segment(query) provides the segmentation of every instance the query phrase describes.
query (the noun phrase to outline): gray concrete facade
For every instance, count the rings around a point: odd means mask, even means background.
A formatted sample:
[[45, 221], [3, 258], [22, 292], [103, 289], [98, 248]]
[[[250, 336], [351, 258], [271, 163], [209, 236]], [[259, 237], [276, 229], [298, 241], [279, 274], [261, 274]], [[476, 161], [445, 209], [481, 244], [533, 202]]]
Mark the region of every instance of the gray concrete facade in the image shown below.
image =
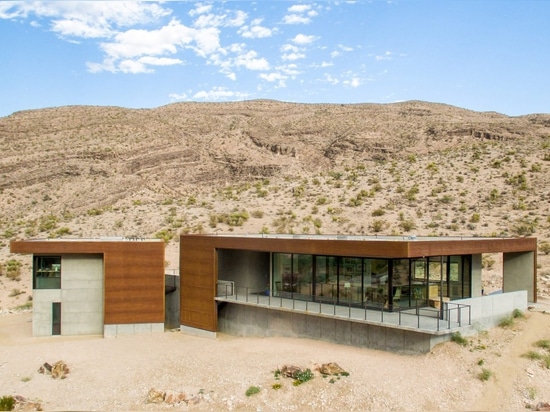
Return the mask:
[[426, 333], [422, 331], [371, 324], [333, 317], [325, 317], [289, 311], [283, 311], [248, 305], [226, 303], [219, 308], [218, 325], [218, 331], [235, 336], [255, 336], [262, 337], [279, 336], [297, 338], [306, 338], [326, 341], [341, 344], [410, 354], [427, 353], [435, 344], [449, 339], [451, 332], [435, 334]]
[[533, 252], [517, 252], [513, 253], [503, 253], [503, 291], [506, 292], [515, 291], [521, 289], [526, 289], [529, 301], [534, 302], [535, 300], [534, 282], [535, 270], [535, 256]]
[[156, 333], [164, 333], [164, 323], [138, 323], [136, 324], [114, 324], [104, 325], [103, 332], [104, 337], [114, 337], [122, 335], [147, 334]]
[[61, 335], [101, 335], [103, 331], [103, 285], [104, 281], [103, 268], [103, 255], [62, 255], [61, 260], [61, 289], [33, 289], [33, 336], [52, 336], [52, 303], [61, 303]]

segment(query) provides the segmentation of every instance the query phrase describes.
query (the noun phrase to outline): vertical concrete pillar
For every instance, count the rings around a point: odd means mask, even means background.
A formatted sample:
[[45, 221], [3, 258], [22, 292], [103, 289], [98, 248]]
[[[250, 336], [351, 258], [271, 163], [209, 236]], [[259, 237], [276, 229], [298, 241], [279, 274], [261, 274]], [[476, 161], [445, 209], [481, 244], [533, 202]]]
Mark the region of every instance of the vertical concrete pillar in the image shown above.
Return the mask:
[[482, 284], [481, 280], [482, 274], [482, 254], [472, 254], [472, 270], [471, 289], [472, 287], [471, 293], [471, 297], [478, 297], [482, 296]]
[[519, 252], [503, 253], [503, 292], [509, 292], [522, 290], [526, 290], [529, 303], [530, 302], [536, 302], [535, 289], [536, 291], [535, 278], [535, 256], [533, 251], [527, 252]]

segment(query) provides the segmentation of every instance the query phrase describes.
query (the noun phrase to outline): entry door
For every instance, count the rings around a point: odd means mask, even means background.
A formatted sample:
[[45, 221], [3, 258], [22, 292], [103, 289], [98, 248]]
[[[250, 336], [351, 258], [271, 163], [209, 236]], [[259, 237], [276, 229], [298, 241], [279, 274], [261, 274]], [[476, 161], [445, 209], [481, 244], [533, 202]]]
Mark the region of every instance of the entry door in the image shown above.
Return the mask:
[[61, 335], [61, 303], [59, 302], [53, 302], [52, 305], [52, 335]]

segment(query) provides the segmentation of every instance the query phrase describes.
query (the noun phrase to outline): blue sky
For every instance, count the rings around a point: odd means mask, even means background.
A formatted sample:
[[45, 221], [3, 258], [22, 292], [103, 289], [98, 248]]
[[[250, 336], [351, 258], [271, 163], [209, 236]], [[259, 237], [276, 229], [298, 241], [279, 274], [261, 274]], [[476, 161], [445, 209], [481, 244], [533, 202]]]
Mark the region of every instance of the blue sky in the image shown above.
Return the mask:
[[301, 1], [186, 1], [20, 1], [0, 1], [0, 117], [19, 110], [68, 105], [109, 105], [136, 108], [150, 108], [181, 101], [229, 101], [267, 99], [304, 103], [389, 103], [408, 100], [422, 100], [444, 103], [479, 111], [495, 111], [510, 115], [550, 112], [550, 0], [500, 0]]

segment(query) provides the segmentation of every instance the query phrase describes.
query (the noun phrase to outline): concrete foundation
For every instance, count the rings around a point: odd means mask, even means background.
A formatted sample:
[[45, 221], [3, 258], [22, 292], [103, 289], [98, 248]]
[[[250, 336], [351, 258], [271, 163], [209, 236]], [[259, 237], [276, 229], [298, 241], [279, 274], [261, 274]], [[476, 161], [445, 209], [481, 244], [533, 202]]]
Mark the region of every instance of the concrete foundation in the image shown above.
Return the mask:
[[105, 325], [103, 329], [103, 333], [104, 337], [114, 337], [122, 335], [146, 334], [155, 333], [164, 333], [164, 323], [139, 323], [137, 324], [127, 324]]
[[297, 338], [308, 338], [352, 346], [363, 347], [410, 354], [428, 353], [435, 344], [450, 339], [450, 334], [433, 334], [405, 329], [363, 323], [352, 320], [324, 317], [289, 311], [283, 311], [248, 305], [226, 303], [219, 309], [218, 324], [218, 331], [236, 336], [256, 336], [260, 337], [279, 336]]

